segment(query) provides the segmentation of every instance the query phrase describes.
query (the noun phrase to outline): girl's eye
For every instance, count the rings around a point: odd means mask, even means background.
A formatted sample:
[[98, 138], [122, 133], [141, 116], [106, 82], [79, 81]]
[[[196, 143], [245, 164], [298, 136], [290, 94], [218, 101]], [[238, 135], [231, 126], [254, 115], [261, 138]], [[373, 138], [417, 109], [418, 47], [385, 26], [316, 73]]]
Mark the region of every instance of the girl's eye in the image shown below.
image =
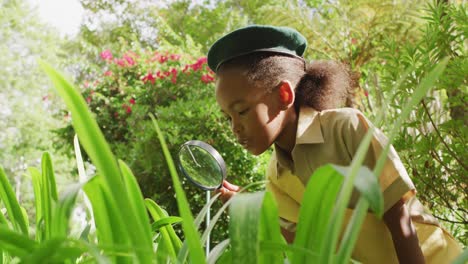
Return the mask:
[[250, 109], [251, 108], [246, 108], [245, 110], [238, 112], [239, 116], [240, 114], [241, 116], [246, 114]]

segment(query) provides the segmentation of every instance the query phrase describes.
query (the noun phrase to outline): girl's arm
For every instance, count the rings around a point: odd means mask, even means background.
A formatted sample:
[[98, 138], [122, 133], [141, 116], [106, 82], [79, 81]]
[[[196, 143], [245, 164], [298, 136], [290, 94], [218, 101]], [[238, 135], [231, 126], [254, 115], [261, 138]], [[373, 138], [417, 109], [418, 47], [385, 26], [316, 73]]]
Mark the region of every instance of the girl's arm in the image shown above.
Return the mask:
[[384, 214], [383, 219], [391, 233], [396, 253], [400, 264], [407, 263], [416, 264], [425, 263], [424, 257], [421, 250], [416, 232], [412, 223], [408, 209], [402, 199]]

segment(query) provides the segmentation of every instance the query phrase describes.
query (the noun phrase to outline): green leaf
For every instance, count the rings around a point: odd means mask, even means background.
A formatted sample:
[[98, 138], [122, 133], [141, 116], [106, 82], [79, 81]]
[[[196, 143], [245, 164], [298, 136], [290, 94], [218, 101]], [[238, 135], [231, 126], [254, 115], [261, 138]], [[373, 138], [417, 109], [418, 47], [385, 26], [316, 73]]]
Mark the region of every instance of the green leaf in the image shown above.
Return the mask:
[[[303, 255], [307, 257], [305, 258], [317, 258], [318, 254], [315, 252], [308, 249], [303, 248], [295, 246], [292, 244], [283, 243], [268, 241], [261, 241], [260, 245], [260, 249], [262, 250], [269, 251], [281, 251], [287, 253], [293, 253], [299, 255]], [[288, 256], [292, 256], [292, 254], [288, 254]]]
[[213, 264], [217, 263], [218, 259], [222, 256], [225, 251], [230, 244], [230, 239], [226, 239], [224, 240], [218, 244], [211, 250], [207, 259], [207, 263], [209, 264]]
[[158, 230], [159, 229], [168, 225], [170, 225], [183, 222], [182, 221], [182, 218], [174, 216], [168, 216], [170, 217], [165, 217], [158, 220], [154, 222], [151, 226], [153, 232]]
[[77, 245], [67, 245], [69, 244], [66, 238], [55, 238], [50, 240], [45, 241], [38, 245], [28, 256], [23, 259], [23, 262], [28, 263], [38, 263], [36, 264], [45, 263], [63, 263], [66, 261], [75, 261], [85, 250]]
[[[363, 166], [360, 167], [354, 183], [354, 185], [359, 192], [366, 200], [369, 204], [369, 206], [378, 217], [382, 217], [383, 213], [384, 205], [383, 195], [380, 188], [377, 177], [367, 167]], [[350, 174], [350, 167], [346, 167], [342, 166], [332, 165], [340, 174], [346, 177]]]
[[33, 251], [37, 244], [34, 240], [29, 239], [29, 237], [25, 235], [15, 232], [11, 230], [5, 226], [0, 226], [0, 247], [4, 252], [8, 252], [12, 256], [22, 258], [26, 256]]
[[319, 258], [324, 255], [323, 248], [330, 240], [326, 233], [326, 228], [330, 223], [332, 217], [332, 213], [336, 206], [336, 198], [341, 189], [344, 178], [332, 165], [326, 165], [317, 169], [313, 174], [307, 184], [302, 201], [307, 201], [302, 204], [299, 213], [299, 217], [296, 232], [296, 236], [293, 245], [298, 248], [302, 248], [316, 253], [316, 255], [309, 256], [302, 254], [295, 254], [292, 256], [291, 263], [320, 263]]
[[97, 175], [89, 180], [87, 184], [84, 186], [84, 190], [91, 203], [93, 208], [94, 216], [98, 239], [100, 245], [105, 245], [108, 252], [112, 252], [116, 250], [120, 250], [123, 253], [114, 258], [112, 262], [117, 263], [125, 263], [130, 262], [128, 252], [130, 249], [130, 240], [128, 239], [126, 226], [120, 218], [116, 216], [120, 209], [114, 204], [107, 190], [103, 187], [105, 184], [103, 178]]
[[229, 232], [231, 241], [233, 262], [244, 263], [257, 263], [259, 256], [259, 241], [258, 237], [260, 217], [263, 198], [264, 196], [264, 192], [252, 193], [238, 194], [233, 197], [229, 210], [230, 219], [229, 226]]
[[454, 264], [466, 264], [468, 261], [468, 249], [466, 249], [451, 263]]
[[0, 165], [0, 198], [3, 202], [7, 210], [8, 216], [12, 225], [14, 229], [28, 236], [28, 226], [23, 214], [20, 206], [7, 177], [2, 167]]
[[46, 240], [52, 238], [52, 231], [53, 227], [52, 218], [52, 213], [53, 207], [57, 201], [57, 195], [55, 183], [55, 179], [53, 171], [51, 159], [49, 154], [46, 151], [42, 156], [42, 173], [40, 179], [41, 190], [40, 192], [42, 207], [43, 212], [42, 212], [44, 228], [44, 239]]
[[52, 216], [52, 237], [57, 238], [63, 237], [67, 237], [68, 233], [68, 227], [70, 216], [75, 205], [76, 199], [78, 194], [82, 188], [83, 184], [78, 183], [70, 186], [66, 193], [62, 196], [57, 204], [54, 208]]
[[[179, 251], [182, 243], [171, 225], [165, 225], [159, 229], [160, 234], [161, 238], [160, 237], [157, 254], [157, 260], [166, 262], [167, 258], [173, 260], [176, 258]], [[168, 218], [164, 211], [151, 199], [145, 199], [146, 206], [152, 217], [155, 222], [157, 222]]]
[[[266, 192], [263, 198], [260, 217], [258, 240], [261, 241], [267, 241], [281, 243], [285, 243], [281, 234], [278, 218], [279, 218], [277, 206], [273, 196], [270, 192]], [[260, 250], [260, 253], [258, 263], [283, 263], [284, 256], [281, 251], [268, 251]]]
[[195, 227], [193, 217], [189, 207], [187, 199], [183, 190], [178, 176], [177, 171], [169, 151], [162, 133], [154, 117], [155, 116], [150, 115], [155, 129], [162, 147], [166, 160], [173, 182], [176, 193], [177, 202], [180, 214], [183, 219], [182, 225], [186, 239], [187, 239], [190, 254], [190, 258], [193, 263], [206, 263], [205, 259], [202, 246], [200, 242], [200, 237]]
[[44, 203], [42, 195], [42, 176], [39, 170], [35, 168], [28, 168], [32, 180], [35, 200], [36, 218], [36, 241], [41, 241], [45, 239], [45, 232], [43, 223], [44, 215], [43, 205]]
[[283, 263], [284, 258], [281, 251], [266, 251], [260, 250], [260, 245], [262, 241], [266, 241], [280, 243], [284, 243], [280, 231], [277, 207], [273, 197], [270, 193], [260, 192], [254, 193], [238, 194], [233, 197], [229, 212], [230, 214], [230, 220], [229, 227], [233, 261], [245, 263]]
[[149, 218], [145, 206], [144, 198], [142, 194], [137, 181], [130, 169], [123, 161], [119, 160], [119, 163], [122, 174], [124, 185], [134, 212], [137, 214], [136, 220], [138, 221], [138, 224], [142, 226], [145, 235], [146, 235], [145, 239], [151, 241], [151, 228]]
[[340, 243], [340, 247], [337, 254], [337, 260], [342, 261], [346, 261], [350, 259], [353, 251], [354, 250], [354, 246], [358, 237], [363, 223], [367, 214], [367, 210], [369, 206], [368, 202], [362, 195], [358, 201], [350, 220], [346, 227], [343, 237]]

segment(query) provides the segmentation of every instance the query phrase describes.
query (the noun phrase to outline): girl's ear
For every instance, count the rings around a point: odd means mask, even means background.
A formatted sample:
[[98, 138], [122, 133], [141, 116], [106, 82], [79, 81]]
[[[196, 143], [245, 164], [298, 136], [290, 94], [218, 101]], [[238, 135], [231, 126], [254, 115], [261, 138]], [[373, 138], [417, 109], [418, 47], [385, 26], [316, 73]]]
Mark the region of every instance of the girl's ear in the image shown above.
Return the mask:
[[290, 107], [294, 102], [295, 98], [295, 94], [290, 82], [286, 80], [285, 81], [281, 81], [279, 88], [279, 99], [282, 106], [283, 107], [286, 109]]

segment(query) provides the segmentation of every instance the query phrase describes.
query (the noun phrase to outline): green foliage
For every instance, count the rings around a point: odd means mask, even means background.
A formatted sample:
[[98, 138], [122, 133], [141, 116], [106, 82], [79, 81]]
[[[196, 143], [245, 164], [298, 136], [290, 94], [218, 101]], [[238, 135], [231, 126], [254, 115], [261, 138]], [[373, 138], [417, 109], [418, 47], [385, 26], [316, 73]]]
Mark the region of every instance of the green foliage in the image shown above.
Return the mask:
[[[402, 41], [391, 36], [386, 39], [375, 59], [375, 63], [366, 64], [367, 77], [363, 80], [364, 87], [371, 92], [364, 105], [371, 114], [387, 104], [386, 119], [395, 120], [400, 116], [402, 109], [401, 101], [413, 95], [418, 84], [422, 83], [421, 77], [428, 73], [433, 65], [441, 64], [444, 58], [448, 58], [447, 70], [436, 83], [434, 89], [420, 101], [419, 107], [411, 112], [410, 118], [401, 123], [394, 144], [414, 181], [418, 191], [418, 196], [463, 244], [467, 243], [466, 225], [468, 220], [467, 207], [467, 194], [464, 190], [467, 179], [466, 128], [466, 73], [468, 69], [465, 39], [467, 35], [466, 26], [467, 16], [465, 4], [460, 5], [434, 2], [427, 5], [420, 30], [421, 37], [415, 41]], [[396, 80], [406, 73], [408, 75], [399, 86], [395, 87]], [[388, 128], [388, 123], [383, 125], [384, 130]]]

